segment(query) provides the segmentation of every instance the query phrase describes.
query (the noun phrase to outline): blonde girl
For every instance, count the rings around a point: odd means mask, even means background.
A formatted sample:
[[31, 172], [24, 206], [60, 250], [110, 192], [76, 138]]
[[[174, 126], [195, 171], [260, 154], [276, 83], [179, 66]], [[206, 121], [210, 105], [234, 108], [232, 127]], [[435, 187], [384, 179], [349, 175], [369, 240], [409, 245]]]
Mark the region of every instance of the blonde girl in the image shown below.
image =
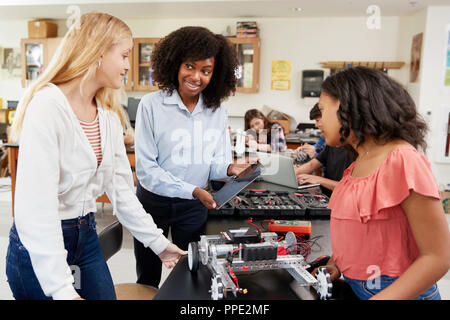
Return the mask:
[[20, 102], [12, 128], [12, 140], [20, 145], [17, 173], [14, 222], [11, 228], [7, 258], [7, 270], [8, 283], [16, 299], [116, 299], [113, 281], [99, 246], [94, 215], [96, 208], [96, 199], [105, 192], [111, 201], [114, 212], [118, 219], [143, 245], [152, 249], [167, 267], [173, 267], [184, 252], [168, 241], [135, 196], [131, 171], [124, 147], [123, 130], [126, 121], [119, 100], [118, 90], [122, 85], [124, 76], [130, 67], [128, 59], [132, 46], [132, 34], [127, 25], [115, 17], [101, 13], [88, 13], [81, 16], [79, 27], [75, 24], [68, 31], [48, 67], [38, 80], [27, 90]]

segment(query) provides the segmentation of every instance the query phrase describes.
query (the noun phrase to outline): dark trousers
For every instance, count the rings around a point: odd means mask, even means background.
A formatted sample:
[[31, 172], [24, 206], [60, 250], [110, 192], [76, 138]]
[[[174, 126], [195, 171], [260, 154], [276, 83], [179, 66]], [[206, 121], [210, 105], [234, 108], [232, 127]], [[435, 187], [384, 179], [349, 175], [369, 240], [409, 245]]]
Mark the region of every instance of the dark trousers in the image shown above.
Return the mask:
[[[173, 243], [183, 250], [187, 250], [189, 243], [200, 239], [200, 235], [204, 234], [206, 223], [208, 209], [198, 200], [192, 200], [159, 196], [145, 189], [138, 183], [136, 194], [147, 213], [150, 213], [156, 225], [163, 230], [165, 236], [167, 237], [170, 229]], [[137, 283], [154, 286], [158, 288], [161, 279], [162, 263], [158, 256], [150, 249], [143, 246], [143, 244], [134, 238], [134, 250], [136, 261]]]

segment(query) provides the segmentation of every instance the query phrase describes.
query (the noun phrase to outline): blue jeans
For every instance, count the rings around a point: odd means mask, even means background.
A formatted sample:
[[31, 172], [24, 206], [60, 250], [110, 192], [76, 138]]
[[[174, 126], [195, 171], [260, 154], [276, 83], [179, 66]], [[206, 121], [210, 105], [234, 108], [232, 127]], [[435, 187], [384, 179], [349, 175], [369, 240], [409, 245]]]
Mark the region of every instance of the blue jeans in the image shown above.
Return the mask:
[[[366, 281], [349, 278], [344, 275], [345, 280], [351, 287], [354, 292], [358, 298], [362, 300], [366, 300], [370, 298], [381, 291], [386, 288], [399, 278], [397, 277], [391, 277], [382, 275], [375, 279]], [[422, 294], [413, 300], [441, 300], [440, 294], [438, 288], [436, 284], [435, 284]]]
[[[94, 213], [90, 213], [83, 217], [61, 221], [65, 248], [67, 251], [67, 262], [71, 268], [75, 278], [74, 287], [79, 295], [84, 299], [115, 300], [116, 298], [113, 282], [107, 265], [100, 247], [97, 235]], [[20, 300], [51, 300], [52, 298], [45, 295], [40, 285], [32, 266], [30, 257], [28, 251], [21, 242], [16, 229], [15, 224], [13, 224], [10, 231], [9, 243], [6, 260], [6, 272], [9, 285], [15, 299]]]

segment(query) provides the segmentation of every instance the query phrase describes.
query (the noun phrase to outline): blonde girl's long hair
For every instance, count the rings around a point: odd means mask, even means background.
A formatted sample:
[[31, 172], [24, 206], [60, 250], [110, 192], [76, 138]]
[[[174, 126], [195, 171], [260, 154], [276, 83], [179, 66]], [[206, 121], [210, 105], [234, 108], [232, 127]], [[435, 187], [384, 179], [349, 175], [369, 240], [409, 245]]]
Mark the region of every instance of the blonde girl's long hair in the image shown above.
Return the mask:
[[[108, 14], [104, 13], [91, 12], [81, 16], [79, 25], [74, 23], [62, 40], [48, 66], [39, 78], [27, 89], [18, 106], [11, 129], [10, 142], [14, 143], [18, 142], [23, 123], [24, 118], [27, 108], [35, 93], [51, 83], [56, 85], [66, 83], [77, 78], [82, 77], [80, 89], [85, 81], [94, 77], [98, 66], [98, 62], [101, 56], [112, 46], [127, 37], [132, 37], [131, 31], [127, 25], [119, 19]], [[112, 110], [118, 114], [124, 129], [126, 125], [126, 117], [123, 109], [120, 104], [120, 99], [119, 90], [108, 88], [101, 88], [96, 94], [96, 98], [104, 108]]]

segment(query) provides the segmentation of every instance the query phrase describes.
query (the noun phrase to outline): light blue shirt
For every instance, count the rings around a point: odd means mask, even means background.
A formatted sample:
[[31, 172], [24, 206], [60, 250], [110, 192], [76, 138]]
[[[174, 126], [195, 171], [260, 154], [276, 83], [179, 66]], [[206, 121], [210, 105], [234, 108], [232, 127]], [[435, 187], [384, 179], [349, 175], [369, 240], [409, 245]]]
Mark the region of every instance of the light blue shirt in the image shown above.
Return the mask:
[[137, 110], [135, 130], [136, 175], [139, 182], [146, 190], [162, 196], [189, 199], [193, 199], [192, 192], [196, 187], [203, 188], [207, 186], [208, 180], [220, 180], [228, 178], [227, 173], [228, 166], [232, 163], [231, 143], [228, 129], [227, 114], [225, 107], [220, 107], [214, 111], [204, 106], [201, 93], [195, 108], [191, 114], [182, 101], [177, 91], [175, 89], [170, 97], [166, 91], [158, 91], [145, 95], [141, 100]]

